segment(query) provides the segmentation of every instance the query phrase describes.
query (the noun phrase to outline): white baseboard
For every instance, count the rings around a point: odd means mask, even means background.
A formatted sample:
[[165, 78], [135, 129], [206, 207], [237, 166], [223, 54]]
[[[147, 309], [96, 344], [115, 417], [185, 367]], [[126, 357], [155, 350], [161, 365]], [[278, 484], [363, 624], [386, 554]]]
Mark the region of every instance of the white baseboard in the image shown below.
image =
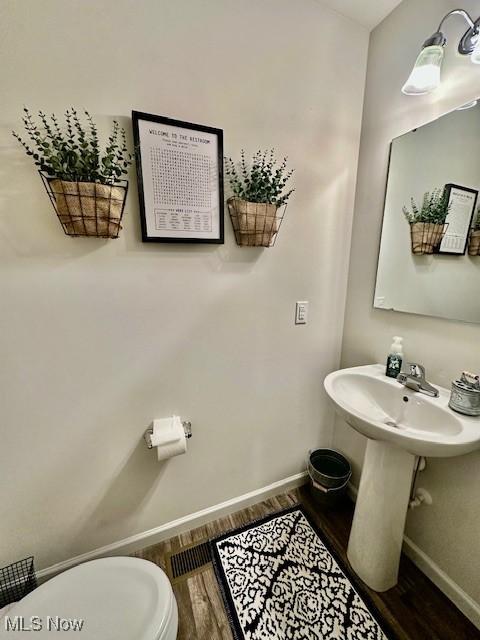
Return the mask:
[[426, 576], [441, 590], [476, 627], [480, 629], [480, 604], [475, 601], [456, 583], [426, 554], [411, 540], [408, 536], [404, 535], [403, 551]]
[[[407, 536], [403, 536], [403, 552], [457, 607], [476, 627], [480, 629], [480, 604], [474, 600], [456, 583], [424, 552]], [[349, 483], [348, 488], [348, 495], [355, 503], [358, 491], [355, 486]]]
[[302, 472], [272, 484], [180, 518], [149, 530], [71, 558], [36, 572], [40, 583], [78, 564], [102, 557], [130, 554], [200, 526], [224, 516], [246, 508], [275, 495], [285, 492], [298, 487], [305, 483], [307, 472]]

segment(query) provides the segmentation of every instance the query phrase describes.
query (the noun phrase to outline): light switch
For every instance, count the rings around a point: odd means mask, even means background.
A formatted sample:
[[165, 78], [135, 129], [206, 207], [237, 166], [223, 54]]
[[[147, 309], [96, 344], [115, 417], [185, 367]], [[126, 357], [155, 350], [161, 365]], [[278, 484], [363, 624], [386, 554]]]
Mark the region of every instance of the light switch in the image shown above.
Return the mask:
[[295, 325], [303, 325], [307, 324], [308, 320], [308, 311], [309, 301], [298, 301], [296, 304]]

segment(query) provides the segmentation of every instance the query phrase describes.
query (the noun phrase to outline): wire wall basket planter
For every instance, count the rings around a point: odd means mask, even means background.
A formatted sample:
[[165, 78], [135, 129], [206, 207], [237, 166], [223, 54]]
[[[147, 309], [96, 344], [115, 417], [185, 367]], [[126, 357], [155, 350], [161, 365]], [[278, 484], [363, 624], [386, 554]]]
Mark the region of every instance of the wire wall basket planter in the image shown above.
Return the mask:
[[468, 254], [471, 256], [480, 256], [480, 230], [471, 231], [469, 239]]
[[86, 182], [64, 181], [41, 172], [40, 175], [58, 218], [66, 235], [73, 236], [83, 236], [107, 238], [117, 238], [122, 227], [121, 225], [128, 188], [128, 181], [124, 180], [111, 185], [93, 182]]
[[228, 208], [234, 231], [237, 244], [241, 246], [273, 247], [286, 212], [286, 205], [279, 206], [275, 204], [250, 202], [237, 197], [232, 197], [227, 202]]
[[412, 253], [416, 255], [423, 255], [437, 253], [440, 246], [445, 235], [449, 223], [442, 224], [419, 222], [415, 223], [410, 223], [411, 243]]
[[34, 560], [33, 556], [11, 564], [0, 569], [0, 609], [10, 604], [20, 600], [37, 587], [37, 583], [34, 565]]

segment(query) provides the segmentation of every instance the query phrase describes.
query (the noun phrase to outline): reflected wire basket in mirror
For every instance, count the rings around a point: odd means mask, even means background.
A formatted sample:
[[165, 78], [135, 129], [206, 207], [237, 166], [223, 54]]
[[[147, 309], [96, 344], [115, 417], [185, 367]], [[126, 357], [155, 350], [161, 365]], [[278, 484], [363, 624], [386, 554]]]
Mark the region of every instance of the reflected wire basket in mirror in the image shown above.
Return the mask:
[[120, 230], [128, 188], [128, 181], [124, 180], [110, 184], [106, 184], [95, 182], [83, 182], [67, 181], [46, 175], [44, 172], [40, 171], [41, 178], [60, 222], [66, 235], [73, 236], [84, 236], [108, 238], [117, 238]]
[[275, 242], [286, 211], [287, 204], [279, 206], [275, 204], [251, 202], [242, 199], [238, 197], [232, 197], [227, 202], [228, 208], [234, 231], [237, 244], [241, 246], [274, 247]]
[[470, 234], [468, 250], [468, 254], [471, 256], [480, 256], [480, 230], [472, 230]]
[[422, 222], [412, 222], [410, 225], [411, 243], [412, 253], [415, 255], [421, 255], [432, 254], [438, 251], [448, 227], [448, 223], [443, 224]]

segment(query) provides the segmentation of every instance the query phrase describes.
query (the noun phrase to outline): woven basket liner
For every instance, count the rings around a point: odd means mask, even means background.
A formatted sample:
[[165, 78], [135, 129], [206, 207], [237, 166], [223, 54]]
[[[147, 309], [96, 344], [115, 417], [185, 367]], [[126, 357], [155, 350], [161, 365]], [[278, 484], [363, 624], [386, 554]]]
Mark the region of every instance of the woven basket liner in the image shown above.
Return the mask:
[[240, 246], [260, 246], [269, 247], [273, 245], [277, 233], [283, 218], [283, 214], [279, 215], [279, 207], [275, 204], [250, 202], [237, 197], [230, 198], [227, 202], [237, 242]]
[[480, 256], [480, 230], [478, 231], [472, 231], [470, 235], [468, 251], [469, 255], [474, 256]]
[[446, 231], [448, 225], [446, 224], [427, 223], [419, 222], [419, 223], [410, 223], [411, 237], [412, 253], [418, 255], [431, 254], [440, 246]]
[[59, 179], [49, 179], [49, 185], [53, 195], [58, 217], [67, 235], [104, 237], [117, 238], [121, 227], [121, 222], [126, 194], [126, 187], [117, 185], [108, 185], [97, 183], [64, 181]]

